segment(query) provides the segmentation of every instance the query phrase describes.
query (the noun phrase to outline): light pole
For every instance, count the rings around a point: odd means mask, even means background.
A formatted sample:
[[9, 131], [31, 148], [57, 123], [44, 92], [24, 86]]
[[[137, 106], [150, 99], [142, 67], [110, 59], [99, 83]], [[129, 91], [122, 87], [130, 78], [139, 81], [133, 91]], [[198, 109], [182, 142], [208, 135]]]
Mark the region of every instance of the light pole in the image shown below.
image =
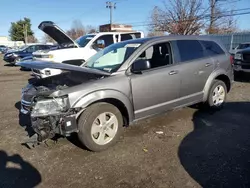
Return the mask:
[[116, 3], [109, 1], [107, 2], [106, 3], [106, 8], [110, 9], [110, 25], [112, 28], [112, 23], [113, 9], [116, 9]]

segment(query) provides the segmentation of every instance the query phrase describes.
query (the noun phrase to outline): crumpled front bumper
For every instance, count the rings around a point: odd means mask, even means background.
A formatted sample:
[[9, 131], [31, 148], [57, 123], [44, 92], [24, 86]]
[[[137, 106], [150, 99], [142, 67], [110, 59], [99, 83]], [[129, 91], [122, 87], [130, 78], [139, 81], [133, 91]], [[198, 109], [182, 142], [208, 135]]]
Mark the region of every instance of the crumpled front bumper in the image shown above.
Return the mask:
[[37, 135], [37, 142], [42, 142], [48, 139], [54, 138], [53, 137], [57, 134], [58, 134], [62, 136], [69, 136], [71, 133], [76, 132], [77, 132], [78, 128], [77, 126], [76, 115], [74, 114], [68, 115], [64, 114], [66, 115], [59, 115], [39, 117], [31, 117], [31, 121], [32, 127], [34, 131]]
[[24, 100], [21, 100], [21, 106], [20, 111], [22, 114], [26, 114], [24, 115], [30, 114], [31, 104], [31, 102], [28, 102]]

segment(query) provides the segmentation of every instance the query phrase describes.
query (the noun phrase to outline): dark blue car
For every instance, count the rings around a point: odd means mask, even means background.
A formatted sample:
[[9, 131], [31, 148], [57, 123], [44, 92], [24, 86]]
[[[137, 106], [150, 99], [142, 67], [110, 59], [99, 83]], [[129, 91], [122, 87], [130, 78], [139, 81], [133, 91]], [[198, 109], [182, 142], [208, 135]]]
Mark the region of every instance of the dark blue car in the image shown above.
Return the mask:
[[8, 47], [4, 45], [0, 45], [0, 55], [2, 53], [3, 54], [7, 51]]
[[30, 56], [32, 56], [32, 53], [39, 50], [47, 50], [51, 48], [52, 46], [53, 45], [39, 44], [33, 44], [35, 45], [30, 45], [24, 46], [17, 50], [11, 51], [6, 52], [3, 58], [4, 60], [5, 61], [9, 63], [14, 65], [14, 64], [18, 62], [23, 58]]

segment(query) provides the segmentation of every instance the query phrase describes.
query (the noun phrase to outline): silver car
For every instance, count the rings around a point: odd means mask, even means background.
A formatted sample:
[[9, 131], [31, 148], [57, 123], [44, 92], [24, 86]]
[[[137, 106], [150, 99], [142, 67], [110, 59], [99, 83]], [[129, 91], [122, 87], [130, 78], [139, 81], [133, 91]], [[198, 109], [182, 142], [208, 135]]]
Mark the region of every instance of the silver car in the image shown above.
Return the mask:
[[87, 148], [93, 151], [100, 151], [106, 149], [115, 143], [121, 134], [124, 126], [129, 125], [138, 120], [174, 109], [198, 103], [202, 103], [212, 108], [219, 108], [224, 104], [227, 94], [230, 90], [233, 78], [233, 72], [230, 57], [223, 46], [212, 39], [196, 36], [167, 36], [132, 40], [114, 44], [99, 52], [82, 65], [78, 66], [48, 62], [20, 62], [20, 66], [37, 69], [51, 68], [64, 70], [63, 74], [35, 81], [27, 85], [22, 92], [22, 112], [30, 115], [33, 128], [38, 142], [51, 138], [57, 134], [68, 136], [76, 131], [80, 140]]

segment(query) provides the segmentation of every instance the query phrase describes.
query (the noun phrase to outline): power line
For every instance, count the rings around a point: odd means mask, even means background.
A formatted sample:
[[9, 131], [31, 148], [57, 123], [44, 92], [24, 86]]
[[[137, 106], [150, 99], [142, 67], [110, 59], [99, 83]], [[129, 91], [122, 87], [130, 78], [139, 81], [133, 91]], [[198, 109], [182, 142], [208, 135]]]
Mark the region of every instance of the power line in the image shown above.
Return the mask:
[[[201, 20], [206, 19], [210, 17], [210, 14], [208, 14], [203, 17], [199, 19], [196, 18], [183, 20], [174, 21], [168, 22], [170, 21], [166, 22], [164, 21], [167, 21], [165, 20], [157, 20], [159, 21], [165, 22], [165, 23], [163, 24], [172, 23], [177, 23], [188, 22], [196, 20]], [[237, 13], [225, 15], [218, 16], [218, 18], [226, 17], [235, 16], [245, 15], [250, 14], [250, 10], [249, 12]], [[158, 25], [154, 23], [149, 23], [147, 24], [141, 24], [135, 25], [129, 24], [132, 25], [134, 27], [149, 26]]]
[[[221, 14], [233, 12], [236, 12], [246, 10], [250, 10], [250, 7], [246, 8], [233, 10], [220, 12], [222, 13]], [[124, 23], [124, 24], [130, 25], [134, 25], [132, 26], [139, 24], [143, 24], [148, 22], [146, 21], [140, 21], [136, 22]], [[209, 15], [210, 17], [210, 14], [207, 14], [202, 17], [207, 16]], [[165, 21], [163, 19], [159, 19], [159, 21]], [[138, 25], [140, 26], [142, 25]]]

